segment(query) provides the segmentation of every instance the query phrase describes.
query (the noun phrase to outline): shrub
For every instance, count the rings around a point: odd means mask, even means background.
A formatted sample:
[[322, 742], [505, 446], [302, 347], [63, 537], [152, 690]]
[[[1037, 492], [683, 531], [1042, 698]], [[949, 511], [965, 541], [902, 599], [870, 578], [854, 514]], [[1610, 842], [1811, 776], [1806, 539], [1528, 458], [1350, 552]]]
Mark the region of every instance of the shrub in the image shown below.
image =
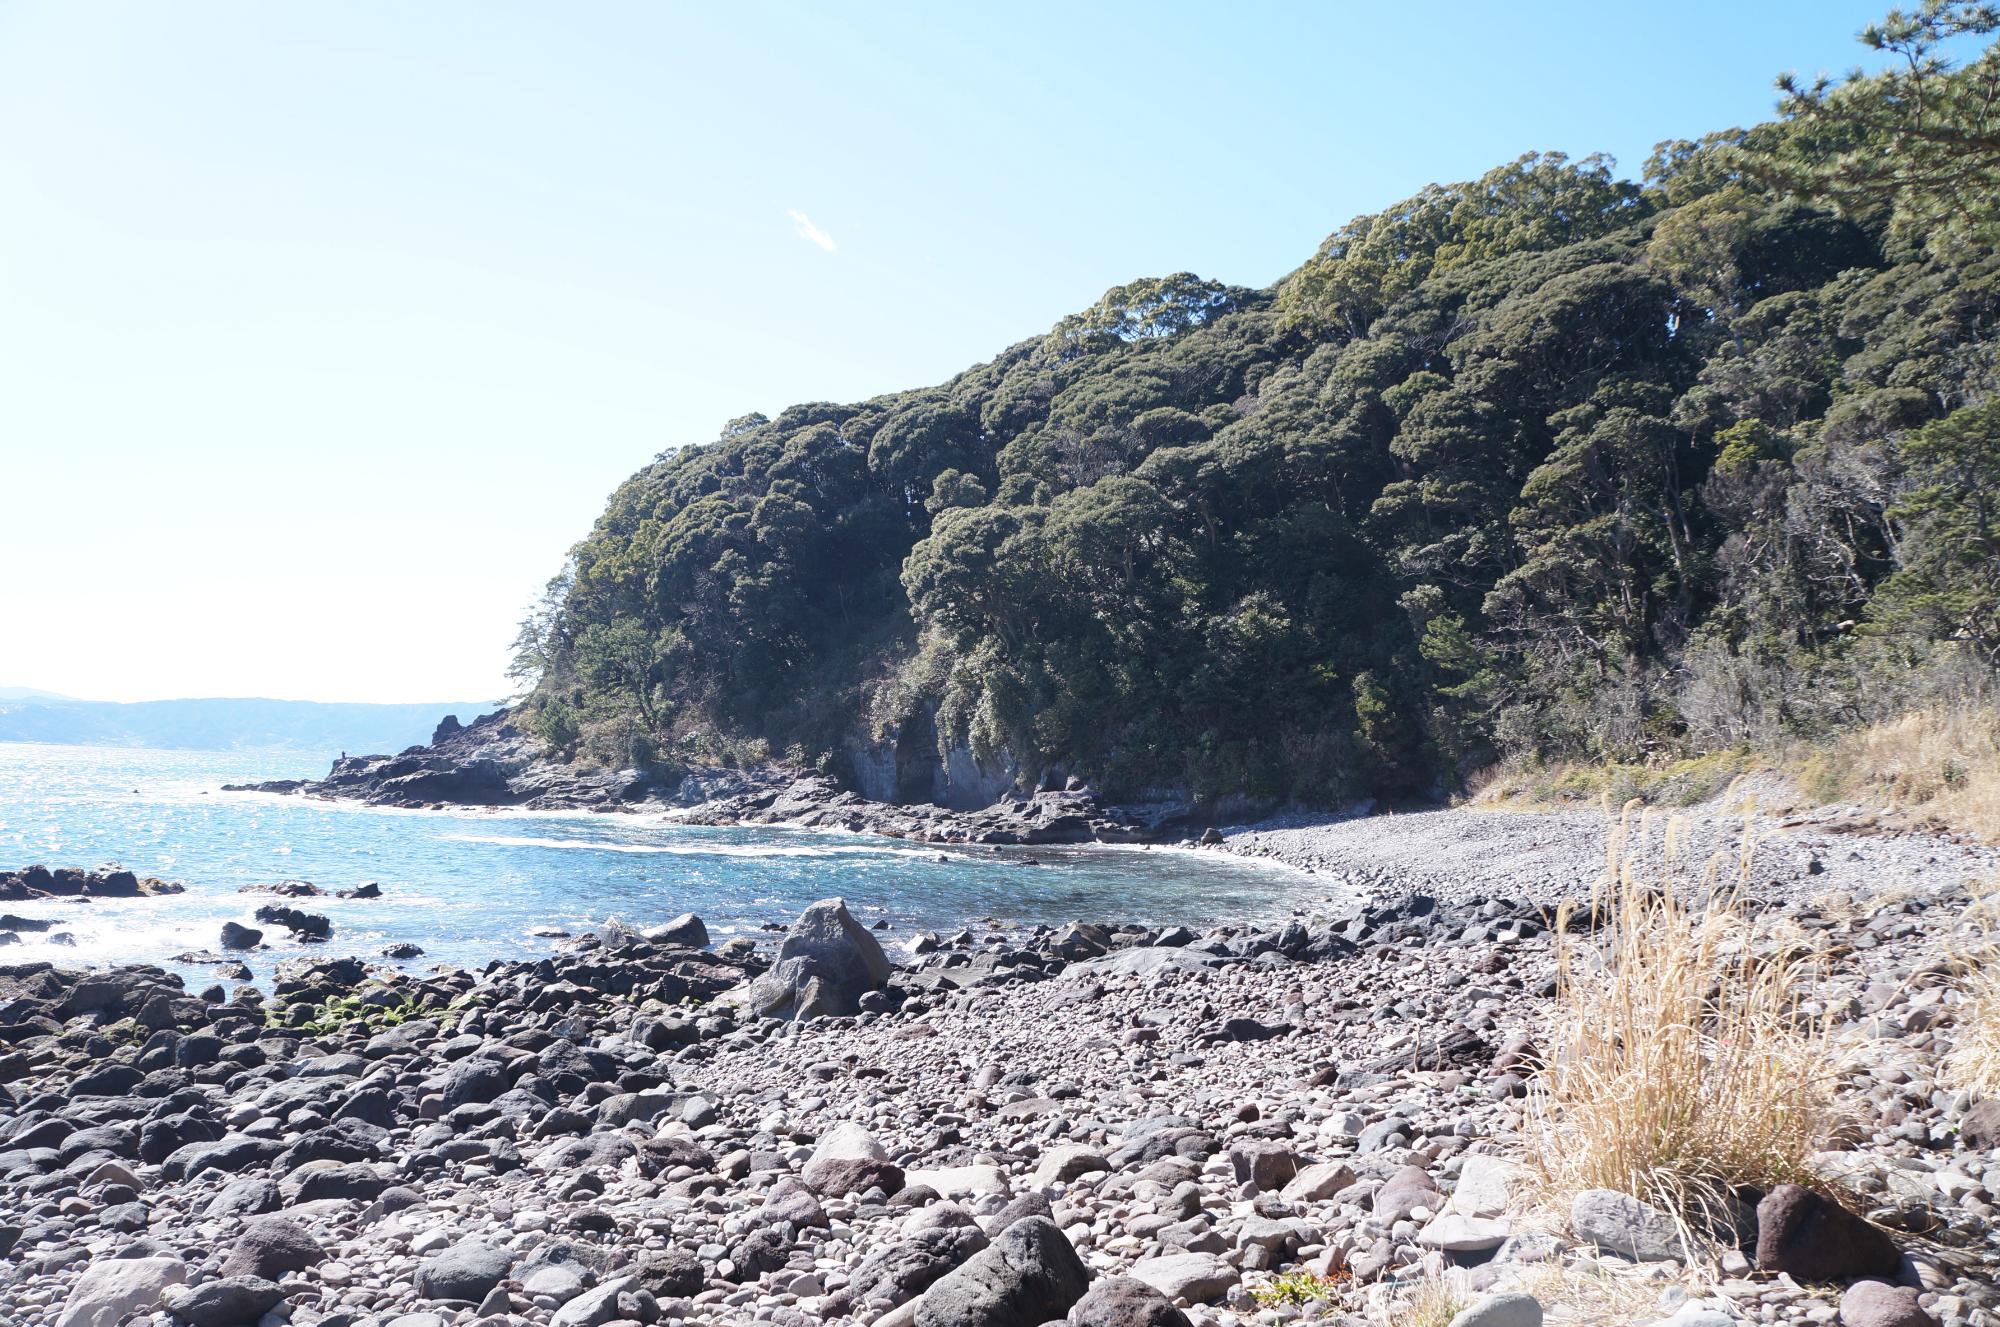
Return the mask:
[[1252, 1291], [1253, 1298], [1260, 1308], [1299, 1307], [1316, 1302], [1329, 1305], [1338, 1302], [1346, 1286], [1352, 1283], [1344, 1272], [1333, 1279], [1302, 1269], [1297, 1269], [1275, 1277], [1267, 1284]]
[[1610, 838], [1606, 872], [1589, 914], [1605, 923], [1591, 942], [1565, 939], [1560, 948], [1558, 1033], [1532, 1096], [1530, 1159], [1546, 1198], [1563, 1207], [1584, 1189], [1616, 1189], [1678, 1216], [1692, 1250], [1698, 1233], [1731, 1229], [1738, 1193], [1787, 1183], [1816, 1184], [1808, 1159], [1839, 1121], [1834, 1095], [1836, 1059], [1824, 1022], [1801, 1011], [1815, 974], [1812, 957], [1752, 923], [1739, 894], [1754, 847], [1748, 817], [1737, 853], [1717, 852], [1698, 871], [1691, 860], [1685, 821], [1668, 821], [1656, 856], [1647, 841], [1651, 818], [1629, 802]]

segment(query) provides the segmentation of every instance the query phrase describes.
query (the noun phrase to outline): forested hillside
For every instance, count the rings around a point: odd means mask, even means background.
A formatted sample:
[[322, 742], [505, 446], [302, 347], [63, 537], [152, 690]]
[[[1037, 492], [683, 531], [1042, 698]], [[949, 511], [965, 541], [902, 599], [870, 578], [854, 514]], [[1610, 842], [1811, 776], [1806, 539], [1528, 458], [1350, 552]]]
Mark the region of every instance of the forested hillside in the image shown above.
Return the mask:
[[1360, 794], [1438, 791], [1502, 754], [1621, 759], [1818, 734], [1985, 687], [2000, 656], [2000, 404], [1995, 396], [2000, 264], [1993, 244], [2000, 134], [1988, 105], [2000, 78], [1986, 7], [1934, 4], [1863, 36], [1906, 59], [1873, 79], [1786, 88], [1779, 120], [1659, 147], [1631, 182], [1609, 160], [1536, 153], [1350, 221], [1272, 289], [1241, 289], [1184, 273], [1136, 281], [944, 384], [851, 404], [813, 403], [733, 421], [715, 442], [668, 451], [623, 485], [521, 636], [528, 713], [543, 737], [589, 761], [795, 759], [907, 797], [931, 796], [939, 753], [966, 749], [991, 772], [1084, 775], [1109, 794], [1245, 792], [1325, 803]]

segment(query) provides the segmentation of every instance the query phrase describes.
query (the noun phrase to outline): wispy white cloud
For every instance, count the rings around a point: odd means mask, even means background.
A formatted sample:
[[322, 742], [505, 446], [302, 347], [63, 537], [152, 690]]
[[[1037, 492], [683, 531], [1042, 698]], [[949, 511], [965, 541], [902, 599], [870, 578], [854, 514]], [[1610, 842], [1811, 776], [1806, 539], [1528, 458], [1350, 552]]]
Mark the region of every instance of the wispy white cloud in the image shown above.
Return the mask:
[[787, 209], [787, 214], [793, 222], [795, 233], [801, 238], [828, 252], [834, 252], [837, 248], [836, 242], [830, 234], [815, 223], [804, 212], [794, 209]]

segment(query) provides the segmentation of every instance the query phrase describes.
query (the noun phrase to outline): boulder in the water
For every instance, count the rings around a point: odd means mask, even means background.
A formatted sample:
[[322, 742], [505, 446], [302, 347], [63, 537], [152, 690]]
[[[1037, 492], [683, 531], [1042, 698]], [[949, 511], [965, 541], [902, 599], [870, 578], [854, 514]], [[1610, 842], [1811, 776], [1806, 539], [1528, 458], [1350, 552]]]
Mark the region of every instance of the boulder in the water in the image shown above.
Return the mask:
[[658, 927], [644, 931], [644, 938], [650, 943], [672, 947], [694, 949], [705, 948], [709, 942], [709, 935], [701, 918], [692, 912], [687, 912]]
[[310, 913], [289, 906], [267, 905], [257, 909], [254, 919], [267, 924], [284, 926], [302, 940], [326, 940], [333, 933], [330, 919], [323, 915]]
[[222, 924], [220, 935], [220, 943], [225, 950], [246, 950], [254, 948], [263, 941], [263, 931], [245, 926], [233, 921], [229, 921]]

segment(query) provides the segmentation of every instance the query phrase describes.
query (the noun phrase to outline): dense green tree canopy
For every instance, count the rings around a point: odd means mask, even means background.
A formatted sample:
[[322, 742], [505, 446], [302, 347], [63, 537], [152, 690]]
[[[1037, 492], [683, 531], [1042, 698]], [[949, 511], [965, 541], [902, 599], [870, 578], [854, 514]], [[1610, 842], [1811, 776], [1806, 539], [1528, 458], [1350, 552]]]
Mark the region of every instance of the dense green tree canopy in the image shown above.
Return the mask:
[[1871, 28], [1867, 41], [1908, 58], [1886, 75], [1788, 90], [1785, 119], [1660, 146], [1633, 183], [1604, 158], [1535, 154], [1342, 225], [1297, 272], [1262, 292], [1179, 274], [1133, 282], [943, 385], [853, 404], [814, 403], [732, 421], [715, 442], [669, 451], [621, 487], [521, 635], [521, 666], [543, 735], [594, 760], [788, 758], [845, 772], [868, 750], [926, 754], [961, 747], [1033, 779], [1080, 772], [1114, 794], [1247, 792], [1315, 800], [1439, 789], [1500, 752], [1625, 756], [1835, 725], [1905, 700], [1965, 657], [2000, 665], [2000, 418], [1993, 394], [2000, 299], [1989, 87], [2000, 77], [1992, 50], [1953, 66], [1938, 46], [1997, 26], [1986, 6], [1934, 3]]

